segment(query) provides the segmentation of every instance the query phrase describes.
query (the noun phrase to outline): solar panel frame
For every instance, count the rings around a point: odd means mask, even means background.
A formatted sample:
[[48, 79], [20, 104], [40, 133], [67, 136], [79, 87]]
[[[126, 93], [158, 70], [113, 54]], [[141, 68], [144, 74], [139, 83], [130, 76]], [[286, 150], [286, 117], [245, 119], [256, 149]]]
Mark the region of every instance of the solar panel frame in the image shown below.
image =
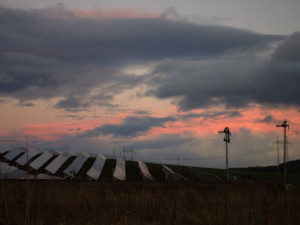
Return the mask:
[[67, 152], [64, 152], [57, 157], [48, 165], [47, 166], [45, 169], [50, 172], [50, 173], [55, 174], [63, 164], [65, 162], [71, 157], [74, 156], [76, 156], [76, 154], [70, 151], [65, 151]]
[[120, 180], [122, 181], [126, 180], [126, 173], [125, 164], [125, 160], [121, 159], [122, 158], [117, 158], [116, 166], [113, 174], [114, 179]]
[[98, 180], [102, 172], [106, 159], [106, 157], [100, 154], [98, 154], [95, 161], [94, 162], [92, 166], [86, 174], [90, 177], [96, 180]]
[[84, 153], [80, 153], [77, 157], [71, 164], [72, 165], [68, 165], [70, 166], [66, 168], [63, 172], [64, 173], [69, 176], [72, 177], [77, 174], [83, 165], [90, 156], [89, 154], [82, 152]]

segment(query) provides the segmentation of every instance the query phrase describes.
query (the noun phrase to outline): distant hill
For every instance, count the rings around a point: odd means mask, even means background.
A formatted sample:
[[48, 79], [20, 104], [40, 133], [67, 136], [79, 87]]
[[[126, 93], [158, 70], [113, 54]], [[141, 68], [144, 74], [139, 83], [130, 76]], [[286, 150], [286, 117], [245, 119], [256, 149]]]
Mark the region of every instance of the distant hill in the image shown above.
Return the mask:
[[[284, 170], [284, 165], [283, 163], [278, 166], [262, 166], [264, 167], [259, 166], [255, 167], [241, 168], [236, 168], [234, 169], [243, 170], [247, 170], [263, 172], [283, 172]], [[300, 159], [296, 160], [290, 161], [286, 163], [287, 168], [287, 172], [292, 173], [300, 173]]]

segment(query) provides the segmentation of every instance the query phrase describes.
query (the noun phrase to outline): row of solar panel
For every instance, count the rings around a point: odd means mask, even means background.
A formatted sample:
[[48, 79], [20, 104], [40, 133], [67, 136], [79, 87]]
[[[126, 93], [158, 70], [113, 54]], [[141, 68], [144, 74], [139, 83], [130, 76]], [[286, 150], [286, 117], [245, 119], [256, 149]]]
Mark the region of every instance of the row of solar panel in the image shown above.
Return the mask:
[[[76, 157], [74, 161], [65, 169], [64, 169], [63, 173], [67, 176], [74, 178], [78, 173], [84, 164], [90, 156], [89, 154], [85, 153], [81, 153], [78, 155], [70, 151], [67, 151], [62, 153], [56, 150], [46, 151], [37, 150], [22, 148], [15, 148], [8, 151], [6, 150], [0, 149], [0, 154], [6, 153], [2, 156], [9, 161], [13, 161], [14, 159], [17, 164], [21, 166], [25, 166], [27, 162], [30, 162], [29, 165], [32, 169], [38, 170], [44, 165], [54, 156], [56, 156], [44, 169], [53, 175], [57, 173], [57, 172], [68, 159], [72, 157]], [[100, 154], [98, 154], [93, 164], [86, 174], [93, 179], [98, 180], [100, 176], [104, 166], [106, 159], [106, 157]], [[113, 175], [114, 179], [121, 180], [126, 180], [125, 160], [121, 159], [117, 159], [117, 160]], [[141, 174], [144, 180], [154, 180], [147, 167], [146, 164], [141, 161], [138, 161], [138, 166]], [[34, 160], [30, 161], [33, 157], [37, 157]], [[22, 155], [19, 157], [17, 156]]]
[[9, 179], [27, 179], [25, 178], [34, 179], [62, 179], [62, 178], [44, 174], [31, 175], [29, 174], [24, 170], [18, 169], [17, 167], [11, 166], [9, 164], [2, 162], [0, 162], [0, 178]]

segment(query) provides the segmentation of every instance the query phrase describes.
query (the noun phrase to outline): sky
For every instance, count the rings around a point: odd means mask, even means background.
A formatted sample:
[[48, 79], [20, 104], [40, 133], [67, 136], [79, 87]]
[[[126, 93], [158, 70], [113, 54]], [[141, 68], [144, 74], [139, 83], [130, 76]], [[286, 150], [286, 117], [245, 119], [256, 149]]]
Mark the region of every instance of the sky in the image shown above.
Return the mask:
[[[225, 145], [223, 134], [217, 133], [228, 126], [232, 132], [229, 148], [229, 167], [276, 165], [278, 160], [276, 140], [283, 141], [283, 128], [275, 128], [286, 119], [291, 128], [287, 130], [288, 140], [288, 159], [293, 160], [300, 158], [300, 22], [300, 2], [296, 0], [232, 0], [140, 1], [134, 0], [114, 1], [88, 0], [84, 1], [74, 0], [57, 1], [53, 0], [0, 0], [0, 143], [2, 148], [27, 145], [31, 148], [67, 150], [119, 157], [122, 150], [132, 148], [135, 152], [134, 158], [149, 161], [219, 168], [225, 168]], [[283, 161], [283, 146], [279, 143], [279, 161]]]

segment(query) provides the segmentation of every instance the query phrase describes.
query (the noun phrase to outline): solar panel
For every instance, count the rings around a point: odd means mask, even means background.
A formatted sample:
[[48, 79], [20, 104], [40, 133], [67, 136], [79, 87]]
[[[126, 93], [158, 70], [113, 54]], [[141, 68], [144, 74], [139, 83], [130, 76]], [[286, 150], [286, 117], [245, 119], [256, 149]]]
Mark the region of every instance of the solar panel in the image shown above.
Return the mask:
[[86, 174], [90, 177], [96, 180], [98, 180], [100, 176], [104, 165], [106, 160], [106, 157], [100, 154], [96, 157], [96, 159], [92, 166]]
[[17, 167], [11, 166], [10, 167], [7, 163], [1, 162], [0, 163], [0, 177], [2, 177], [6, 174], [12, 171], [13, 170], [17, 169]]
[[184, 180], [188, 180], [185, 177], [180, 174], [176, 173], [170, 168], [162, 164], [162, 170], [165, 174], [166, 181], [167, 180], [177, 181]]
[[11, 160], [12, 160], [22, 153], [25, 152], [26, 152], [27, 149], [22, 147], [18, 147], [20, 148], [15, 148], [11, 150], [6, 154], [4, 156], [6, 159]]
[[113, 177], [118, 180], [124, 180], [126, 179], [125, 164], [125, 160], [118, 158], [116, 164], [116, 166], [114, 172]]
[[67, 151], [61, 154], [50, 163], [45, 169], [53, 174], [55, 174], [63, 164], [65, 162], [71, 157], [74, 156], [76, 156], [76, 154], [70, 151]]
[[36, 176], [27, 174], [28, 173], [26, 171], [18, 169], [18, 168], [13, 166], [9, 166], [7, 163], [1, 162], [0, 163], [0, 178], [5, 179], [23, 179], [27, 178], [27, 175], [29, 179], [62, 179], [62, 178], [54, 176], [43, 174], [37, 174]]
[[26, 171], [18, 169], [14, 169], [16, 170], [13, 170], [5, 175], [8, 176], [5, 178], [14, 179], [25, 179], [27, 176], [28, 175]]
[[58, 155], [62, 153], [61, 152], [55, 149], [50, 149], [52, 150], [48, 150], [48, 152], [54, 155]]
[[[31, 167], [35, 169], [38, 169], [42, 167], [53, 155], [57, 155], [52, 153], [54, 153], [54, 151], [44, 151], [41, 155], [32, 162], [30, 164]], [[57, 152], [58, 154], [58, 151]]]
[[80, 153], [78, 157], [72, 162], [70, 166], [63, 171], [63, 172], [69, 176], [74, 177], [79, 171], [85, 162], [90, 156], [89, 154], [85, 153]]
[[17, 167], [11, 166], [10, 166], [6, 163], [0, 163], [0, 178], [9, 179], [19, 179], [26, 178], [27, 172], [23, 170], [18, 169]]
[[0, 154], [2, 154], [6, 152], [11, 150], [11, 149], [7, 147], [1, 146], [0, 149]]
[[[26, 154], [24, 154], [19, 158], [15, 161], [20, 165], [23, 166], [27, 163], [27, 159], [28, 161], [32, 158], [37, 155], [41, 153], [41, 150], [35, 149], [27, 149], [29, 150], [24, 153]], [[28, 159], [27, 157], [28, 154]]]
[[148, 180], [147, 179], [152, 181], [154, 180], [149, 170], [148, 169], [147, 165], [143, 162], [139, 160], [138, 161], [138, 166], [142, 176], [144, 180]]

